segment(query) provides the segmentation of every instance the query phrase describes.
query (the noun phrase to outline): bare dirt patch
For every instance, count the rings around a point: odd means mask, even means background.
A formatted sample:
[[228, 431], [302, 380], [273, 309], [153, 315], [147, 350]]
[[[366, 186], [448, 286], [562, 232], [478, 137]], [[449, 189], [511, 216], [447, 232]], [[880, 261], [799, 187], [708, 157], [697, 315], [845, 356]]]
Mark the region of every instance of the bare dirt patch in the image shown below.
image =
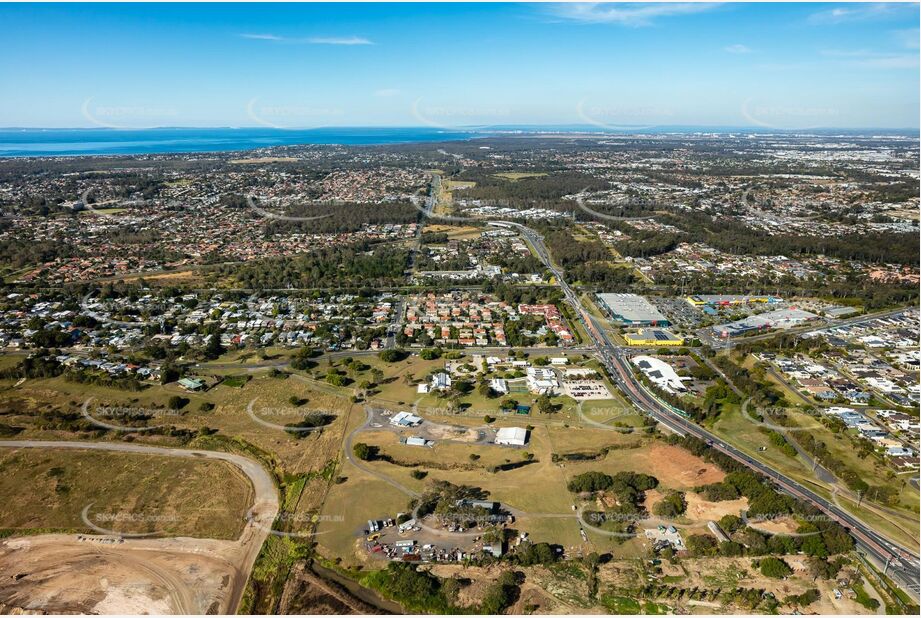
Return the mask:
[[748, 525], [752, 528], [771, 534], [795, 533], [799, 527], [797, 522], [793, 518], [785, 517], [771, 520], [759, 521], [749, 521]]
[[456, 426], [443, 425], [434, 423], [427, 423], [426, 426], [427, 433], [434, 439], [449, 440], [465, 442], [476, 442], [479, 438], [479, 432], [475, 429]]
[[743, 498], [718, 502], [710, 502], [705, 500], [696, 493], [690, 492], [685, 495], [687, 505], [686, 516], [692, 519], [706, 521], [716, 521], [725, 515], [729, 514], [738, 516], [741, 510], [747, 509], [748, 505], [748, 498]]
[[5, 613], [137, 614], [142, 613], [183, 614], [225, 613], [234, 611], [229, 607], [231, 585], [236, 574], [232, 561], [240, 546], [235, 542], [192, 539], [127, 540], [122, 543], [102, 542], [112, 537], [80, 537], [73, 535], [44, 535], [7, 539], [0, 543], [0, 609]]
[[140, 275], [122, 278], [121, 280], [125, 282], [131, 282], [143, 279], [146, 281], [165, 281], [190, 279], [196, 274], [190, 270], [185, 270], [183, 271], [169, 272], [153, 274]]
[[704, 461], [682, 448], [657, 442], [652, 444], [647, 448], [635, 450], [630, 453], [629, 462], [632, 469], [649, 473], [656, 477], [665, 488], [676, 489], [689, 489], [701, 485], [719, 482], [723, 480], [725, 474], [715, 466]]

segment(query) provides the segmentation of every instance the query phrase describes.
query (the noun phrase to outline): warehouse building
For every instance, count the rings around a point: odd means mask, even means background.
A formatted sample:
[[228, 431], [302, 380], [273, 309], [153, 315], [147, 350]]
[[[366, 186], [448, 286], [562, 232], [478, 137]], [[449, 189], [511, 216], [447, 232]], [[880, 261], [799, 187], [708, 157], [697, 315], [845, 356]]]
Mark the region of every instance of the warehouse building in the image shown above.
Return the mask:
[[636, 294], [618, 293], [605, 293], [597, 295], [601, 308], [611, 319], [622, 324], [641, 326], [667, 326], [671, 323], [658, 309], [645, 298]]
[[714, 334], [723, 338], [734, 337], [772, 329], [785, 329], [795, 327], [820, 318], [815, 314], [798, 309], [791, 308], [755, 315], [730, 323], [713, 327]]
[[518, 446], [525, 446], [528, 440], [528, 430], [524, 428], [510, 427], [503, 427], [498, 430], [495, 441], [495, 444], [499, 445]]
[[631, 346], [680, 346], [684, 344], [684, 338], [669, 331], [662, 329], [640, 329], [639, 331], [626, 333], [623, 336], [627, 344]]

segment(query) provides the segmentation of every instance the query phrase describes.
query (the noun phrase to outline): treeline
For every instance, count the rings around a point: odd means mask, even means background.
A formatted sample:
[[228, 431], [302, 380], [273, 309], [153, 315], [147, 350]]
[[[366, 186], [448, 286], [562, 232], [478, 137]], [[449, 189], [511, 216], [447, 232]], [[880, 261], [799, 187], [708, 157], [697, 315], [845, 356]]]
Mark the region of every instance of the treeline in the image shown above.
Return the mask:
[[811, 236], [791, 234], [770, 235], [767, 231], [749, 228], [744, 222], [730, 218], [716, 218], [701, 212], [684, 212], [665, 215], [661, 220], [682, 229], [689, 242], [701, 242], [725, 252], [736, 254], [755, 255], [822, 255], [847, 260], [856, 260], [871, 263], [893, 263], [907, 265], [917, 264], [919, 260], [917, 233], [876, 232], [838, 236]]
[[609, 261], [613, 257], [609, 250], [602, 242], [597, 240], [585, 241], [577, 241], [567, 229], [555, 229], [544, 233], [544, 241], [550, 250], [555, 261], [564, 268], [593, 261]]
[[18, 379], [22, 378], [37, 379], [57, 377], [63, 373], [64, 367], [51, 354], [47, 349], [43, 349], [25, 358], [17, 365], [4, 369], [0, 373], [0, 377], [7, 379]]
[[464, 198], [499, 202], [504, 200], [512, 205], [535, 207], [553, 205], [558, 206], [563, 196], [575, 194], [587, 189], [592, 192], [608, 189], [610, 182], [585, 173], [570, 171], [551, 172], [544, 176], [535, 176], [512, 180], [495, 176], [493, 171], [485, 172], [478, 170], [467, 170], [455, 180], [477, 182], [476, 186], [465, 190], [460, 194]]
[[616, 505], [601, 511], [588, 510], [582, 515], [588, 521], [605, 529], [616, 532], [633, 532], [635, 519], [645, 514], [643, 503], [647, 491], [658, 487], [659, 481], [654, 476], [628, 471], [622, 471], [612, 476], [598, 471], [589, 471], [576, 476], [566, 485], [569, 491], [575, 493], [593, 493], [601, 491], [612, 493], [616, 499]]
[[621, 255], [637, 258], [646, 258], [667, 253], [673, 250], [682, 242], [688, 240], [683, 234], [672, 232], [661, 232], [653, 230], [641, 230], [624, 223], [614, 223], [611, 227], [619, 230], [630, 238], [615, 240], [615, 247]]
[[529, 254], [525, 256], [517, 254], [497, 254], [489, 258], [490, 263], [502, 267], [506, 272], [527, 274], [536, 273], [545, 273], [545, 268], [542, 262], [537, 258]]
[[631, 287], [639, 281], [632, 268], [601, 262], [590, 262], [583, 264], [575, 264], [567, 270], [572, 279], [583, 284], [606, 290], [623, 290]]
[[746, 369], [724, 356], [716, 356], [711, 360], [720, 369], [733, 385], [751, 399], [751, 403], [758, 407], [770, 407], [774, 406], [781, 407], [786, 405], [782, 395], [771, 382], [765, 379], [763, 367], [757, 366], [751, 370]]
[[[71, 245], [52, 241], [32, 240], [11, 238], [0, 241], [0, 264], [13, 269], [19, 269], [60, 259], [72, 257], [77, 254]], [[0, 231], [2, 231], [2, 224], [0, 224]]]
[[408, 262], [408, 252], [402, 248], [379, 246], [371, 250], [365, 242], [346, 246], [325, 247], [311, 253], [281, 258], [273, 258], [253, 261], [238, 265], [223, 265], [215, 267], [211, 272], [218, 278], [229, 278], [244, 288], [269, 289], [325, 287], [383, 287], [402, 284], [404, 271]]
[[407, 224], [419, 221], [421, 214], [412, 204], [405, 202], [387, 202], [374, 204], [345, 203], [325, 204], [305, 204], [293, 205], [281, 211], [276, 211], [271, 204], [260, 204], [260, 207], [271, 213], [292, 217], [321, 217], [305, 221], [292, 221], [280, 219], [271, 219], [266, 226], [266, 235], [297, 233], [311, 234], [324, 233], [341, 233], [357, 231], [367, 224]]
[[517, 286], [492, 279], [484, 284], [482, 290], [486, 294], [492, 294], [500, 300], [514, 305], [523, 304], [560, 304], [563, 300], [563, 293], [558, 287]]
[[672, 295], [701, 293], [734, 294], [758, 294], [769, 292], [784, 297], [805, 297], [824, 298], [843, 304], [860, 304], [868, 310], [874, 310], [896, 305], [908, 304], [918, 299], [918, 286], [911, 282], [895, 282], [875, 281], [858, 272], [848, 273], [844, 278], [822, 277], [799, 279], [789, 275], [779, 277], [768, 274], [742, 278], [732, 275], [722, 275], [715, 273], [697, 273], [658, 271], [655, 276], [657, 285], [665, 286]]

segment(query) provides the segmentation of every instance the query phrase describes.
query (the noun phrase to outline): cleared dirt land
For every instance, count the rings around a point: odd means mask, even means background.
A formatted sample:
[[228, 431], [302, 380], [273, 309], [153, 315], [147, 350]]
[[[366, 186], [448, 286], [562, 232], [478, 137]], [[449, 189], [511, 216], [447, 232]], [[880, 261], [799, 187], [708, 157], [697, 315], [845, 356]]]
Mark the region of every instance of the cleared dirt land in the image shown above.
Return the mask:
[[236, 542], [196, 539], [129, 539], [119, 544], [111, 543], [113, 537], [79, 537], [75, 535], [43, 535], [5, 539], [0, 543], [0, 613], [35, 612], [40, 613], [135, 614], [141, 613], [180, 614], [228, 613], [232, 585], [237, 572], [235, 564], [239, 559], [239, 546]]

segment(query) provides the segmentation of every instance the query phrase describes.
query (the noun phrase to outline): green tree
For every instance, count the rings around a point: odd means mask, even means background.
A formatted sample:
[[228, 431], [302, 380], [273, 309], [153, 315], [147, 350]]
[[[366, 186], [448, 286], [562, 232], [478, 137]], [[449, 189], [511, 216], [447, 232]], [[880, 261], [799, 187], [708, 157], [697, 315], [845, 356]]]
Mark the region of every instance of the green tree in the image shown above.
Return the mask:
[[374, 456], [377, 449], [365, 443], [358, 442], [353, 447], [353, 451], [356, 457], [365, 461], [371, 460]]
[[792, 569], [784, 560], [771, 556], [760, 559], [759, 570], [764, 576], [779, 579], [785, 578], [793, 573]]

